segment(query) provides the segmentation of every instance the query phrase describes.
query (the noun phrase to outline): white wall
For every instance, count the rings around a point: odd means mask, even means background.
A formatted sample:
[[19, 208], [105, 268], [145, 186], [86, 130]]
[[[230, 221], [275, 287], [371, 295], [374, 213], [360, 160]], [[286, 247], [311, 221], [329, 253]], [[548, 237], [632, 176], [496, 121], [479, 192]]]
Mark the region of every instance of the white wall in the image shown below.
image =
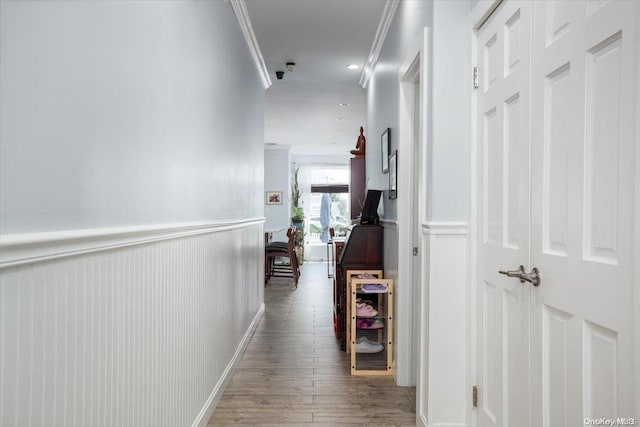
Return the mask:
[[230, 3], [219, 1], [4, 1], [0, 1], [0, 288], [0, 425], [9, 426], [51, 425], [56, 426], [192, 426], [205, 425], [263, 308], [263, 215], [264, 209], [263, 88]]
[[[367, 126], [368, 130], [367, 145], [367, 178], [370, 188], [376, 188], [383, 189], [384, 213], [386, 219], [397, 220], [397, 200], [388, 200], [388, 191], [389, 181], [388, 174], [382, 174], [381, 170], [380, 137], [386, 128], [391, 128], [391, 145], [389, 153], [393, 153], [398, 147], [397, 139], [398, 131], [398, 98], [399, 92], [398, 75], [399, 69], [411, 44], [420, 36], [424, 27], [431, 27], [432, 15], [432, 1], [418, 0], [401, 1], [386, 38], [373, 74], [367, 88]], [[402, 156], [403, 152], [397, 155]]]
[[470, 100], [472, 78], [471, 53], [471, 32], [467, 17], [471, 9], [470, 3], [463, 1], [454, 1], [438, 0], [433, 2], [433, 15], [432, 78], [431, 87], [432, 99], [430, 135], [431, 145], [427, 168], [430, 178], [427, 189], [427, 221], [468, 221], [469, 216], [470, 184], [470, 154], [471, 116]]
[[[291, 207], [290, 148], [285, 149], [265, 149], [264, 158], [264, 185], [265, 191], [278, 191], [283, 192], [282, 205], [265, 205], [265, 230], [274, 230], [285, 229], [290, 225]], [[279, 232], [274, 237], [275, 240], [283, 241], [286, 240], [286, 232]]]
[[[412, 45], [422, 36], [424, 28], [430, 28], [431, 45], [426, 47], [426, 74], [422, 75], [421, 84], [426, 84], [428, 96], [426, 103], [427, 119], [425, 124], [424, 147], [426, 154], [426, 176], [422, 225], [420, 232], [422, 239], [422, 283], [398, 283], [395, 290], [400, 312], [412, 309], [412, 301], [402, 298], [403, 288], [409, 294], [412, 285], [418, 287], [421, 308], [412, 323], [419, 322], [418, 384], [417, 425], [440, 426], [463, 426], [471, 424], [468, 408], [468, 324], [465, 316], [468, 312], [467, 253], [467, 224], [469, 213], [470, 181], [470, 149], [471, 33], [466, 19], [473, 1], [408, 1], [401, 1], [368, 86], [367, 122], [370, 134], [380, 135], [387, 126], [392, 130], [391, 153], [398, 148], [398, 134], [404, 130], [398, 129], [399, 99], [399, 68], [411, 52]], [[409, 188], [398, 188], [398, 200], [388, 200], [385, 192], [385, 254], [385, 274], [393, 278], [411, 277], [411, 272], [399, 270], [402, 265], [412, 265], [402, 258], [407, 251], [400, 247], [398, 240], [407, 226], [399, 219], [404, 217], [398, 210], [398, 203], [409, 193]], [[388, 176], [380, 171], [380, 149], [378, 143], [368, 145], [367, 174], [371, 182], [383, 188], [388, 188]], [[411, 363], [401, 352], [411, 348], [413, 343], [398, 343], [398, 363]], [[399, 152], [400, 166], [408, 164], [407, 153]], [[390, 256], [387, 251], [400, 252], [398, 257]]]
[[128, 225], [168, 223], [263, 216], [263, 103], [264, 91], [229, 2], [173, 1], [104, 1], [1, 1], [0, 21], [0, 225], [2, 234]]

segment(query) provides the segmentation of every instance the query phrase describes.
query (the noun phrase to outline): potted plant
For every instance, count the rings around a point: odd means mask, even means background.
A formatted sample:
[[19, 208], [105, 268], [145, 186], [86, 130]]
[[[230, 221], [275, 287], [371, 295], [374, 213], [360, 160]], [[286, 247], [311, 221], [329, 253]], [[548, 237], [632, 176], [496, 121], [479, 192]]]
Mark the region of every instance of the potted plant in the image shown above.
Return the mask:
[[298, 179], [299, 168], [296, 168], [294, 175], [294, 181], [292, 191], [292, 204], [291, 221], [293, 226], [298, 230], [302, 230], [304, 223], [304, 212], [303, 208], [299, 205], [300, 197], [300, 193]]
[[292, 206], [292, 215], [291, 219], [292, 225], [297, 229], [295, 230], [299, 230], [303, 228], [304, 220], [304, 212], [303, 208], [298, 206], [294, 206], [293, 208]]
[[296, 231], [294, 237], [295, 249], [299, 264], [303, 264], [304, 260], [304, 211], [303, 207], [299, 205], [300, 199], [300, 193], [298, 179], [299, 168], [296, 168], [294, 175], [294, 181], [292, 189], [292, 201], [291, 222]]

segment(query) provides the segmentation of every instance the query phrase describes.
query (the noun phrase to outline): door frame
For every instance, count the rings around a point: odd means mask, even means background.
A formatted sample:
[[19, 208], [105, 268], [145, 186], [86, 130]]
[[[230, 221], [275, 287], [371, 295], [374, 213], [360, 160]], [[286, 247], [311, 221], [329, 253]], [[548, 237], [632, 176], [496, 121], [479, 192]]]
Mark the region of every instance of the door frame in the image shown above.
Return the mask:
[[[425, 128], [427, 116], [428, 85], [427, 63], [430, 29], [424, 28], [420, 35], [410, 46], [398, 73], [399, 92], [398, 102], [398, 188], [401, 193], [398, 199], [398, 274], [397, 279], [399, 284], [413, 284], [410, 288], [398, 286], [402, 290], [396, 289], [396, 298], [399, 309], [396, 316], [397, 326], [396, 381], [399, 386], [415, 386], [423, 362], [428, 354], [425, 343], [419, 340], [427, 313], [423, 300], [422, 278], [424, 274], [422, 258], [415, 257], [412, 252], [414, 231], [420, 229], [424, 220], [425, 181], [426, 173], [425, 151], [427, 143]], [[424, 148], [420, 150], [417, 172], [409, 154], [414, 152], [414, 131], [418, 131], [417, 146]], [[420, 110], [416, 130], [415, 97], [415, 83], [418, 78], [420, 83], [419, 99], [417, 104]], [[413, 187], [414, 177], [418, 177], [418, 201], [413, 200], [408, 193]], [[419, 211], [418, 218], [412, 219], [415, 203], [418, 203]], [[413, 305], [415, 300], [419, 301], [417, 312]], [[413, 263], [418, 263], [416, 271]], [[411, 289], [404, 293], [403, 289]]]
[[[640, 259], [640, 140], [640, 120], [636, 125], [635, 144], [636, 142], [635, 183], [635, 223], [634, 246], [635, 260]], [[634, 293], [635, 299], [634, 304], [635, 324], [640, 326], [640, 262], [636, 262], [633, 268]], [[640, 402], [640, 327], [635, 329], [635, 386], [636, 402]], [[638, 91], [636, 95], [635, 115], [640, 114], [640, 63], [637, 66], [637, 83]], [[636, 19], [640, 22], [640, 7]], [[640, 59], [640, 41], [638, 44], [638, 56]], [[640, 407], [636, 407], [636, 411], [640, 414]], [[640, 30], [636, 35], [640, 40]]]

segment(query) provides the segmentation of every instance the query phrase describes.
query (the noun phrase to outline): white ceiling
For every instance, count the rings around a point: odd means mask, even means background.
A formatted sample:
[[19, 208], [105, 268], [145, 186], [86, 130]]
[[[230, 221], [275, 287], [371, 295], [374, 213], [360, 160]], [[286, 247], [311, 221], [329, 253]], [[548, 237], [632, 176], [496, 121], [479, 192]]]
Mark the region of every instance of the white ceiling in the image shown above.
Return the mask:
[[[345, 153], [354, 148], [360, 127], [365, 125], [365, 90], [358, 84], [363, 66], [369, 54], [386, 0], [246, 0], [247, 9], [262, 53], [273, 84], [266, 92], [265, 105], [265, 143], [292, 146], [295, 153]], [[296, 62], [295, 72], [286, 72], [286, 62]], [[276, 80], [275, 71], [285, 71], [284, 80]], [[348, 64], [358, 64], [361, 68], [357, 70], [346, 69]], [[339, 106], [347, 102], [350, 106]]]

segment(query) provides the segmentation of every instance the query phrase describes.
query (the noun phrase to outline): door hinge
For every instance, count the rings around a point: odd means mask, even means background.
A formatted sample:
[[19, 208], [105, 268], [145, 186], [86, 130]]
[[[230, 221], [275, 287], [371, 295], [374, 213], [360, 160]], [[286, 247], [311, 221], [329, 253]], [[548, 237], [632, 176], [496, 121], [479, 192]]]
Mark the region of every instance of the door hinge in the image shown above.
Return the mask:
[[478, 407], [478, 387], [474, 385], [472, 388], [472, 399], [473, 407], [476, 408]]
[[413, 256], [417, 256], [418, 255], [419, 251], [418, 247], [413, 247]]
[[475, 66], [473, 68], [473, 87], [474, 89], [478, 89], [479, 88], [478, 75], [478, 68], [479, 67]]

